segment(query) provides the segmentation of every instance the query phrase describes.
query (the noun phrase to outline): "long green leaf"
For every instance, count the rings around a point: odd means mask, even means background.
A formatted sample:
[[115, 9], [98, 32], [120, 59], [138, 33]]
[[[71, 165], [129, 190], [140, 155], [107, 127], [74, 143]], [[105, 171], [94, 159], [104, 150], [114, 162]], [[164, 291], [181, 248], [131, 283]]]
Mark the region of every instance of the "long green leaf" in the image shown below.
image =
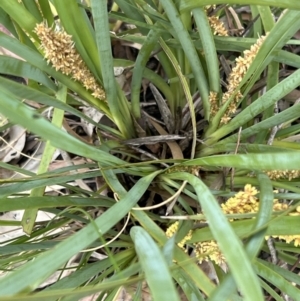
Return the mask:
[[192, 69], [196, 83], [198, 87], [202, 99], [205, 112], [205, 118], [208, 119], [209, 115], [210, 106], [208, 96], [209, 96], [208, 85], [205, 74], [197, 53], [190, 36], [188, 32], [184, 26], [180, 18], [179, 14], [175, 5], [171, 0], [161, 0], [160, 2], [164, 9], [171, 23], [176, 34], [176, 37], [180, 43], [188, 60]]
[[288, 52], [283, 50], [282, 50], [277, 53], [279, 54], [274, 56], [274, 61], [292, 66], [296, 68], [299, 68], [300, 66], [300, 60], [299, 56], [293, 53]]
[[215, 4], [230, 4], [235, 5], [233, 4], [248, 5], [262, 5], [280, 7], [285, 8], [296, 9], [300, 10], [300, 3], [296, 1], [284, 0], [212, 0], [203, 0], [200, 2], [196, 0], [184, 0], [180, 2], [180, 10], [190, 10], [200, 6], [204, 7], [203, 6]]
[[272, 288], [267, 283], [261, 279], [260, 278], [260, 282], [263, 289], [273, 297], [275, 301], [283, 301], [282, 297]]
[[3, 78], [5, 77], [0, 77], [0, 86], [2, 86], [8, 90], [12, 93], [17, 97], [23, 99], [29, 99], [38, 103], [43, 104], [47, 106], [52, 107], [63, 110], [81, 118], [87, 121], [92, 124], [99, 129], [104, 130], [114, 135], [119, 138], [121, 138], [121, 134], [116, 130], [104, 125], [98, 123], [84, 114], [80, 111], [67, 104], [60, 102], [55, 98], [37, 90], [28, 86], [23, 85], [19, 84], [14, 81]]
[[[124, 14], [129, 17], [133, 20], [140, 21], [138, 22], [145, 23], [143, 14], [141, 10], [137, 8], [137, 4], [135, 1], [121, 0], [117, 0], [115, 1], [121, 9]], [[142, 34], [146, 36], [148, 33], [149, 29], [138, 26], [137, 26], [141, 32]]]
[[14, 183], [13, 183], [9, 185], [4, 185], [0, 187], [0, 196], [2, 197], [6, 197], [10, 195], [19, 193], [20, 192], [24, 192], [30, 190], [34, 188], [58, 184], [65, 186], [65, 183], [76, 180], [81, 179], [95, 177], [99, 176], [99, 171], [92, 171], [94, 172], [81, 173], [69, 175], [52, 177], [46, 178], [41, 178], [33, 180], [34, 179], [28, 180], [29, 179], [21, 180], [14, 180]]
[[47, 24], [50, 28], [53, 25], [54, 21], [54, 17], [51, 10], [50, 4], [48, 0], [39, 0], [39, 4], [41, 11], [42, 14], [45, 20], [47, 21]]
[[[192, 132], [193, 136], [192, 134], [193, 141], [192, 139], [191, 154], [191, 158], [194, 158], [195, 154], [196, 145], [197, 133], [196, 118], [193, 101], [190, 89], [188, 85], [187, 79], [183, 76], [180, 66], [175, 56], [172, 51], [168, 48], [166, 44], [163, 40], [164, 39], [160, 38], [160, 43], [162, 47], [172, 63], [181, 83], [186, 100], [187, 103], [189, 108], [190, 113], [190, 117], [193, 131]], [[173, 109], [173, 113], [175, 116], [177, 109], [182, 106], [181, 105], [176, 103], [171, 106], [171, 109]]]
[[148, 61], [152, 51], [157, 44], [157, 42], [160, 36], [160, 32], [154, 29], [149, 31], [147, 38], [145, 42], [140, 50], [135, 62], [133, 72], [131, 87], [131, 96], [132, 108], [132, 112], [135, 118], [141, 118], [140, 103], [140, 96], [142, 80], [143, 75], [147, 61]]
[[17, 33], [13, 23], [9, 15], [1, 8], [0, 9], [0, 24], [2, 24], [13, 36], [17, 37]]
[[25, 30], [31, 35], [36, 38], [36, 34], [32, 32], [37, 22], [36, 18], [30, 13], [22, 3], [18, 3], [18, 1], [0, 1], [0, 6], [20, 27], [24, 30]]
[[[46, 143], [38, 169], [37, 174], [41, 174], [47, 172], [56, 148], [51, 145], [48, 140]], [[23, 230], [26, 234], [30, 235], [34, 226], [38, 211], [38, 208], [31, 209], [25, 209], [22, 219], [22, 224]], [[60, 128], [61, 128], [63, 121], [64, 115], [64, 111], [59, 109], [55, 108], [53, 114], [52, 120], [52, 124]], [[67, 88], [61, 85], [58, 90], [56, 94], [57, 100], [63, 103], [66, 103], [67, 95]], [[34, 188], [29, 195], [34, 196], [41, 196], [45, 193], [46, 186], [42, 187]]]
[[298, 285], [300, 285], [300, 278], [297, 274], [279, 266], [275, 265], [271, 263], [260, 259], [256, 259], [256, 263], [257, 262], [271, 269], [282, 277], [291, 282], [293, 282]]
[[173, 274], [174, 279], [177, 281], [184, 293], [187, 299], [190, 300], [205, 301], [205, 300], [202, 294], [199, 290], [195, 283], [183, 272], [185, 271], [173, 271], [172, 276]]
[[[240, 153], [265, 153], [282, 152], [280, 151], [286, 152], [295, 150], [297, 148], [290, 146], [290, 147], [282, 145], [276, 145], [256, 144], [242, 143], [239, 145], [239, 149]], [[234, 152], [236, 148], [236, 143], [232, 143], [222, 144], [221, 143], [213, 146], [202, 151], [201, 152], [203, 156], [207, 156], [213, 154], [227, 152]]]
[[148, 283], [150, 290], [154, 300], [158, 301], [163, 300], [171, 300], [178, 301], [180, 300], [174, 284], [167, 264], [160, 250], [157, 245], [152, 239], [151, 236], [142, 228], [136, 226], [130, 229], [130, 234], [134, 242], [136, 251], [138, 255], [141, 265], [145, 273], [147, 283]]
[[[273, 208], [273, 202], [274, 198], [273, 187], [271, 182], [267, 175], [262, 173], [258, 173], [258, 179], [260, 184], [259, 205], [259, 210], [256, 218], [256, 222], [252, 229], [255, 230], [260, 228], [267, 223], [270, 219], [272, 214]], [[265, 236], [267, 229], [264, 229], [252, 236], [246, 246], [246, 249], [250, 257], [254, 258], [258, 253], [265, 239]]]
[[271, 266], [267, 266], [261, 262], [257, 260], [254, 264], [255, 269], [256, 269], [258, 274], [263, 278], [274, 285], [280, 290], [285, 293], [291, 298], [294, 300], [298, 299], [300, 294], [300, 290], [296, 287], [290, 282], [288, 281], [275, 271], [273, 270]]
[[192, 11], [198, 30], [202, 44], [205, 57], [209, 80], [210, 87], [210, 91], [214, 91], [214, 92], [218, 93], [220, 89], [220, 83], [219, 64], [216, 50], [213, 37], [212, 31], [208, 21], [207, 16], [203, 8], [197, 8]]
[[[268, 223], [262, 226], [261, 229], [267, 228], [266, 235], [299, 235], [300, 221], [298, 217], [290, 216], [285, 216], [278, 218], [274, 218]], [[247, 238], [251, 235], [254, 228], [255, 220], [247, 219], [248, 220], [237, 221], [231, 222], [231, 226], [234, 230], [237, 236], [243, 238]], [[193, 233], [193, 236], [189, 243], [192, 243], [202, 241], [212, 240], [213, 236], [210, 228], [206, 227], [204, 228], [195, 230]]]
[[[144, 72], [143, 72], [142, 76], [152, 82], [162, 93], [169, 102], [172, 103], [174, 98], [173, 92], [170, 87], [165, 81], [162, 77], [155, 72], [147, 68], [144, 68]], [[136, 62], [127, 60], [121, 59], [114, 59], [114, 66], [117, 67], [131, 67], [135, 65], [135, 63]], [[132, 97], [131, 100], [132, 102]]]
[[104, 1], [91, 0], [91, 4], [96, 34], [96, 41], [98, 49], [98, 54], [101, 65], [103, 82], [109, 107], [112, 114], [112, 117], [115, 123], [123, 134], [125, 138], [129, 138], [134, 137], [134, 131], [127, 100], [120, 89], [114, 77], [113, 60], [111, 48], [111, 44], [109, 28], [109, 22], [107, 10], [107, 3]]
[[0, 205], [1, 211], [10, 211], [26, 209], [39, 208], [53, 208], [57, 207], [78, 206], [97, 206], [101, 205], [103, 207], [107, 207], [111, 205], [114, 201], [114, 200], [107, 197], [102, 196], [97, 198], [88, 198], [69, 196], [61, 196], [57, 197], [49, 196], [42, 196], [38, 197], [29, 197], [7, 198], [0, 198]]
[[[277, 125], [279, 125], [285, 122], [291, 121], [296, 118], [300, 116], [300, 105], [298, 104], [297, 104], [285, 110], [280, 113], [273, 116], [253, 125], [246, 128], [241, 133], [239, 138], [243, 140], [251, 136], [261, 132], [264, 130], [268, 130], [273, 127]], [[236, 141], [238, 134], [234, 134], [220, 141], [220, 144], [225, 144]]]
[[239, 155], [219, 155], [207, 157], [200, 158], [186, 161], [183, 165], [208, 166], [239, 168], [251, 170], [287, 170], [300, 169], [299, 151], [290, 151], [292, 152], [270, 153], [255, 154]]
[[36, 1], [24, 0], [22, 0], [22, 2], [28, 11], [35, 17], [38, 22], [42, 22], [43, 20], [43, 16], [42, 18], [41, 12]]
[[[265, 32], [270, 32], [274, 26], [275, 24], [274, 18], [271, 10], [270, 7], [266, 6], [258, 6], [257, 9], [258, 9]], [[267, 90], [271, 90], [270, 89], [278, 84], [279, 76], [279, 65], [278, 63], [273, 61], [269, 64], [267, 74]], [[274, 106], [270, 106], [263, 114], [263, 120], [264, 120], [274, 115]], [[268, 130], [263, 130], [257, 137], [256, 141], [264, 141], [266, 138], [268, 134]]]
[[261, 19], [265, 32], [267, 32], [271, 31], [275, 24], [274, 18], [271, 11], [270, 7], [266, 6], [257, 6], [257, 8], [259, 12]]
[[34, 80], [44, 85], [50, 89], [55, 91], [57, 89], [55, 85], [44, 72], [41, 71], [37, 68], [28, 63], [18, 59], [12, 57], [4, 56], [1, 55], [0, 58], [1, 69], [1, 73], [9, 74]]

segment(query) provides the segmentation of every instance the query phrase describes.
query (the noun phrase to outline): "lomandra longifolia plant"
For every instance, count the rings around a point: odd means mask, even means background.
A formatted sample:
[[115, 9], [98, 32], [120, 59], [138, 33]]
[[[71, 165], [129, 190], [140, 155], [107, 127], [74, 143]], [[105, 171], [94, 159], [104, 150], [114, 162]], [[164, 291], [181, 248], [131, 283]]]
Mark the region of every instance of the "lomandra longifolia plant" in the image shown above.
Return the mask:
[[0, 67], [0, 111], [1, 115], [0, 168], [0, 237], [1, 245], [0, 300], [96, 300], [142, 299], [151, 296], [151, 300], [299, 300], [299, 275], [300, 213], [299, 108], [300, 62], [299, 54], [300, 2], [280, 0], [240, 1], [161, 1], [38, 0], [0, 1]]

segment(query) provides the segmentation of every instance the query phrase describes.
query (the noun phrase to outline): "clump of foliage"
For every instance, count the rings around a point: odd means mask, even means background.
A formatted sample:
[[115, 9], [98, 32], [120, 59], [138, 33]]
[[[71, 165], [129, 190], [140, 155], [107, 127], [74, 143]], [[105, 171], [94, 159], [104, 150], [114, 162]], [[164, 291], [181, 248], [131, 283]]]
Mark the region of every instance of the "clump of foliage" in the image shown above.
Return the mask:
[[[99, 292], [98, 300], [114, 300], [124, 287], [139, 301], [146, 284], [154, 300], [254, 300], [298, 298], [300, 279], [296, 273], [299, 269], [299, 204], [300, 192], [299, 127], [300, 103], [291, 96], [299, 94], [300, 77], [297, 35], [300, 27], [300, 3], [293, 1], [234, 1], [117, 0], [113, 3], [96, 0], [38, 0], [0, 1], [0, 20], [5, 32], [0, 32], [1, 63], [0, 94], [1, 131], [5, 139], [16, 125], [24, 127], [28, 145], [37, 139], [43, 147], [37, 168], [30, 171], [24, 163], [27, 156], [11, 153], [13, 160], [4, 158], [0, 164], [2, 174], [10, 171], [10, 176], [1, 178], [0, 195], [1, 213], [25, 209], [22, 221], [0, 220], [1, 226], [21, 226], [25, 235], [4, 238], [1, 254], [0, 300], [76, 300]], [[53, 218], [46, 222], [36, 222], [37, 212], [48, 212]], [[87, 137], [82, 134], [83, 123], [93, 126]], [[45, 288], [45, 281], [57, 271], [55, 282]], [[53, 168], [53, 156], [58, 153], [57, 162], [65, 162], [58, 168]], [[204, 262], [210, 266], [210, 273], [204, 273]], [[87, 109], [93, 109], [93, 114], [85, 113]]]

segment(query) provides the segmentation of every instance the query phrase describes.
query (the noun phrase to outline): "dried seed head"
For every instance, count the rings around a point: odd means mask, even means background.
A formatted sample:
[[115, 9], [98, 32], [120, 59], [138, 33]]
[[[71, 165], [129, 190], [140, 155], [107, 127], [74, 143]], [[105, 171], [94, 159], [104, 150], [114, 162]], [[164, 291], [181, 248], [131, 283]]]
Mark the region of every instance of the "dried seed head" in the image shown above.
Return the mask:
[[225, 27], [223, 22], [219, 20], [219, 17], [217, 16], [211, 16], [207, 18], [209, 19], [208, 20], [210, 25], [213, 30], [214, 35], [223, 36], [227, 36], [229, 35], [227, 29]]
[[235, 194], [235, 196], [230, 198], [223, 204], [221, 204], [222, 210], [225, 214], [236, 214], [249, 213], [253, 213], [258, 211], [259, 203], [258, 199], [256, 196], [258, 193], [257, 189], [249, 184], [248, 184], [244, 186], [244, 191], [241, 191]]
[[[179, 226], [179, 222], [177, 221], [167, 228], [166, 232], [166, 236], [169, 238], [170, 238], [176, 234], [178, 230]], [[187, 250], [184, 248], [186, 244], [192, 237], [192, 231], [190, 230], [186, 236], [177, 244], [179, 247], [185, 251]]]
[[190, 230], [187, 234], [177, 245], [186, 252], [188, 250], [184, 248], [186, 247], [185, 246], [188, 241], [192, 238], [192, 231]]
[[225, 258], [219, 248], [216, 242], [212, 240], [210, 241], [200, 242], [195, 244], [195, 250], [194, 248], [196, 258], [198, 259], [199, 263], [202, 263], [202, 261], [209, 261], [209, 260], [213, 261], [218, 265], [220, 266], [225, 263]]
[[74, 46], [74, 43], [72, 39], [72, 36], [63, 31], [54, 30], [50, 28], [44, 23], [36, 24], [35, 31], [40, 39], [42, 48], [44, 51], [44, 55], [47, 60], [47, 62], [52, 64], [56, 71], [60, 71], [64, 74], [71, 75], [74, 80], [81, 82], [86, 89], [91, 91], [93, 96], [104, 101], [105, 97], [105, 93], [103, 89], [97, 82], [92, 73], [91, 73]]
[[217, 113], [219, 109], [218, 96], [216, 92], [212, 91], [211, 90], [209, 95], [210, 107], [210, 112], [211, 116], [215, 116]]
[[287, 179], [290, 181], [295, 178], [299, 178], [300, 176], [300, 170], [271, 170], [273, 171], [268, 171], [266, 172], [269, 177], [273, 180], [282, 179]]
[[167, 228], [166, 233], [166, 235], [169, 239], [170, 238], [175, 235], [178, 230], [179, 224], [179, 223], [177, 220], [176, 222], [172, 224]]
[[273, 238], [277, 238], [283, 240], [287, 243], [289, 243], [294, 242], [294, 246], [296, 247], [300, 246], [300, 235], [283, 235], [275, 236], [277, 235], [272, 235]]
[[235, 66], [232, 70], [228, 78], [227, 92], [223, 94], [222, 100], [222, 104], [226, 103], [232, 96], [234, 94], [235, 94], [233, 99], [227, 108], [221, 121], [222, 124], [226, 124], [230, 121], [231, 117], [236, 111], [237, 106], [242, 96], [241, 92], [236, 90], [240, 84], [242, 80], [252, 63], [265, 39], [267, 35], [259, 38], [255, 44], [250, 47], [250, 50], [246, 50], [243, 52], [243, 56], [236, 58], [235, 62], [236, 62]]

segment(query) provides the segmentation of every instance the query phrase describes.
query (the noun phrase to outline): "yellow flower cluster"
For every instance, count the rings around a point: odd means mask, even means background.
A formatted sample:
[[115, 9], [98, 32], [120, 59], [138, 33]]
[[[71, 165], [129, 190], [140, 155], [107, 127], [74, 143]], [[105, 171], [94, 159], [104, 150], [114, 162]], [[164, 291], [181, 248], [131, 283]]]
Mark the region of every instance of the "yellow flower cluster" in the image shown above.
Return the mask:
[[224, 25], [223, 22], [220, 21], [218, 16], [211, 16], [207, 18], [209, 19], [208, 20], [210, 25], [213, 30], [214, 35], [223, 36], [227, 36], [229, 35], [227, 30]]
[[[168, 228], [166, 231], [166, 235], [169, 239], [170, 238], [175, 235], [178, 230], [179, 226], [179, 222], [177, 221], [170, 226]], [[185, 251], [186, 251], [184, 247], [188, 241], [192, 238], [192, 231], [190, 230], [186, 236], [177, 244], [179, 247]]]
[[[256, 196], [259, 192], [257, 189], [249, 184], [246, 184], [243, 191], [238, 192], [234, 197], [228, 199], [225, 203], [221, 205], [224, 214], [232, 214], [253, 213], [257, 213], [259, 206], [259, 200]], [[206, 241], [195, 244], [195, 252], [196, 256], [200, 263], [204, 260], [211, 260], [220, 265], [225, 262], [224, 258], [215, 241]], [[300, 235], [284, 235], [278, 236], [274, 235], [273, 238], [278, 238], [284, 240], [288, 243], [294, 241], [294, 246], [300, 246]], [[276, 199], [274, 199], [273, 204], [273, 211], [283, 211], [288, 209], [288, 205], [281, 203]], [[295, 212], [290, 213], [290, 215], [300, 215], [300, 206], [298, 206]]]
[[266, 173], [270, 178], [270, 179], [274, 180], [281, 179], [287, 179], [290, 181], [295, 178], [299, 178], [300, 176], [300, 170], [274, 170], [272, 171], [267, 171]]
[[194, 248], [196, 258], [198, 259], [199, 263], [202, 263], [202, 261], [208, 261], [210, 260], [215, 262], [216, 264], [221, 265], [225, 263], [225, 259], [216, 242], [217, 241], [210, 240], [212, 241], [207, 241], [194, 244], [195, 248], [195, 250]]
[[221, 204], [222, 209], [225, 214], [236, 214], [249, 213], [253, 213], [258, 211], [259, 204], [258, 199], [256, 196], [258, 193], [257, 189], [249, 184], [248, 184], [244, 186], [244, 191], [242, 191], [238, 192], [235, 196], [230, 198], [223, 204]]
[[53, 66], [56, 70], [61, 72], [67, 75], [71, 75], [74, 80], [81, 82], [86, 89], [92, 91], [92, 95], [96, 98], [103, 100], [105, 99], [105, 93], [103, 89], [99, 85], [90, 71], [82, 59], [74, 46], [74, 43], [71, 36], [62, 30], [53, 30], [44, 23], [36, 24], [35, 31], [40, 39], [42, 48], [44, 51], [45, 58], [47, 59], [48, 63], [51, 62]]
[[213, 116], [215, 116], [217, 113], [219, 109], [218, 96], [216, 92], [212, 91], [211, 90], [209, 95], [210, 109], [210, 114]]
[[176, 222], [172, 224], [167, 228], [166, 233], [166, 235], [169, 239], [170, 238], [175, 235], [178, 230], [179, 226], [179, 222], [177, 220]]
[[289, 243], [294, 242], [294, 246], [296, 247], [300, 246], [300, 235], [278, 235], [280, 236], [273, 235], [272, 237], [280, 239], [286, 241], [286, 243]]
[[241, 82], [243, 78], [250, 66], [257, 54], [266, 37], [267, 36], [261, 36], [254, 45], [251, 46], [250, 50], [246, 50], [242, 53], [245, 55], [239, 57], [235, 59], [236, 65], [232, 70], [230, 74], [228, 79], [227, 92], [224, 93], [222, 99], [222, 104], [226, 103], [235, 92], [234, 98], [229, 105], [224, 115], [221, 120], [221, 123], [224, 124], [228, 123], [230, 121], [231, 117], [235, 112], [240, 99], [243, 97], [240, 91], [235, 91]]
[[192, 231], [190, 230], [186, 236], [178, 243], [178, 246], [182, 249], [186, 251], [184, 248], [184, 247], [188, 241], [192, 238]]

